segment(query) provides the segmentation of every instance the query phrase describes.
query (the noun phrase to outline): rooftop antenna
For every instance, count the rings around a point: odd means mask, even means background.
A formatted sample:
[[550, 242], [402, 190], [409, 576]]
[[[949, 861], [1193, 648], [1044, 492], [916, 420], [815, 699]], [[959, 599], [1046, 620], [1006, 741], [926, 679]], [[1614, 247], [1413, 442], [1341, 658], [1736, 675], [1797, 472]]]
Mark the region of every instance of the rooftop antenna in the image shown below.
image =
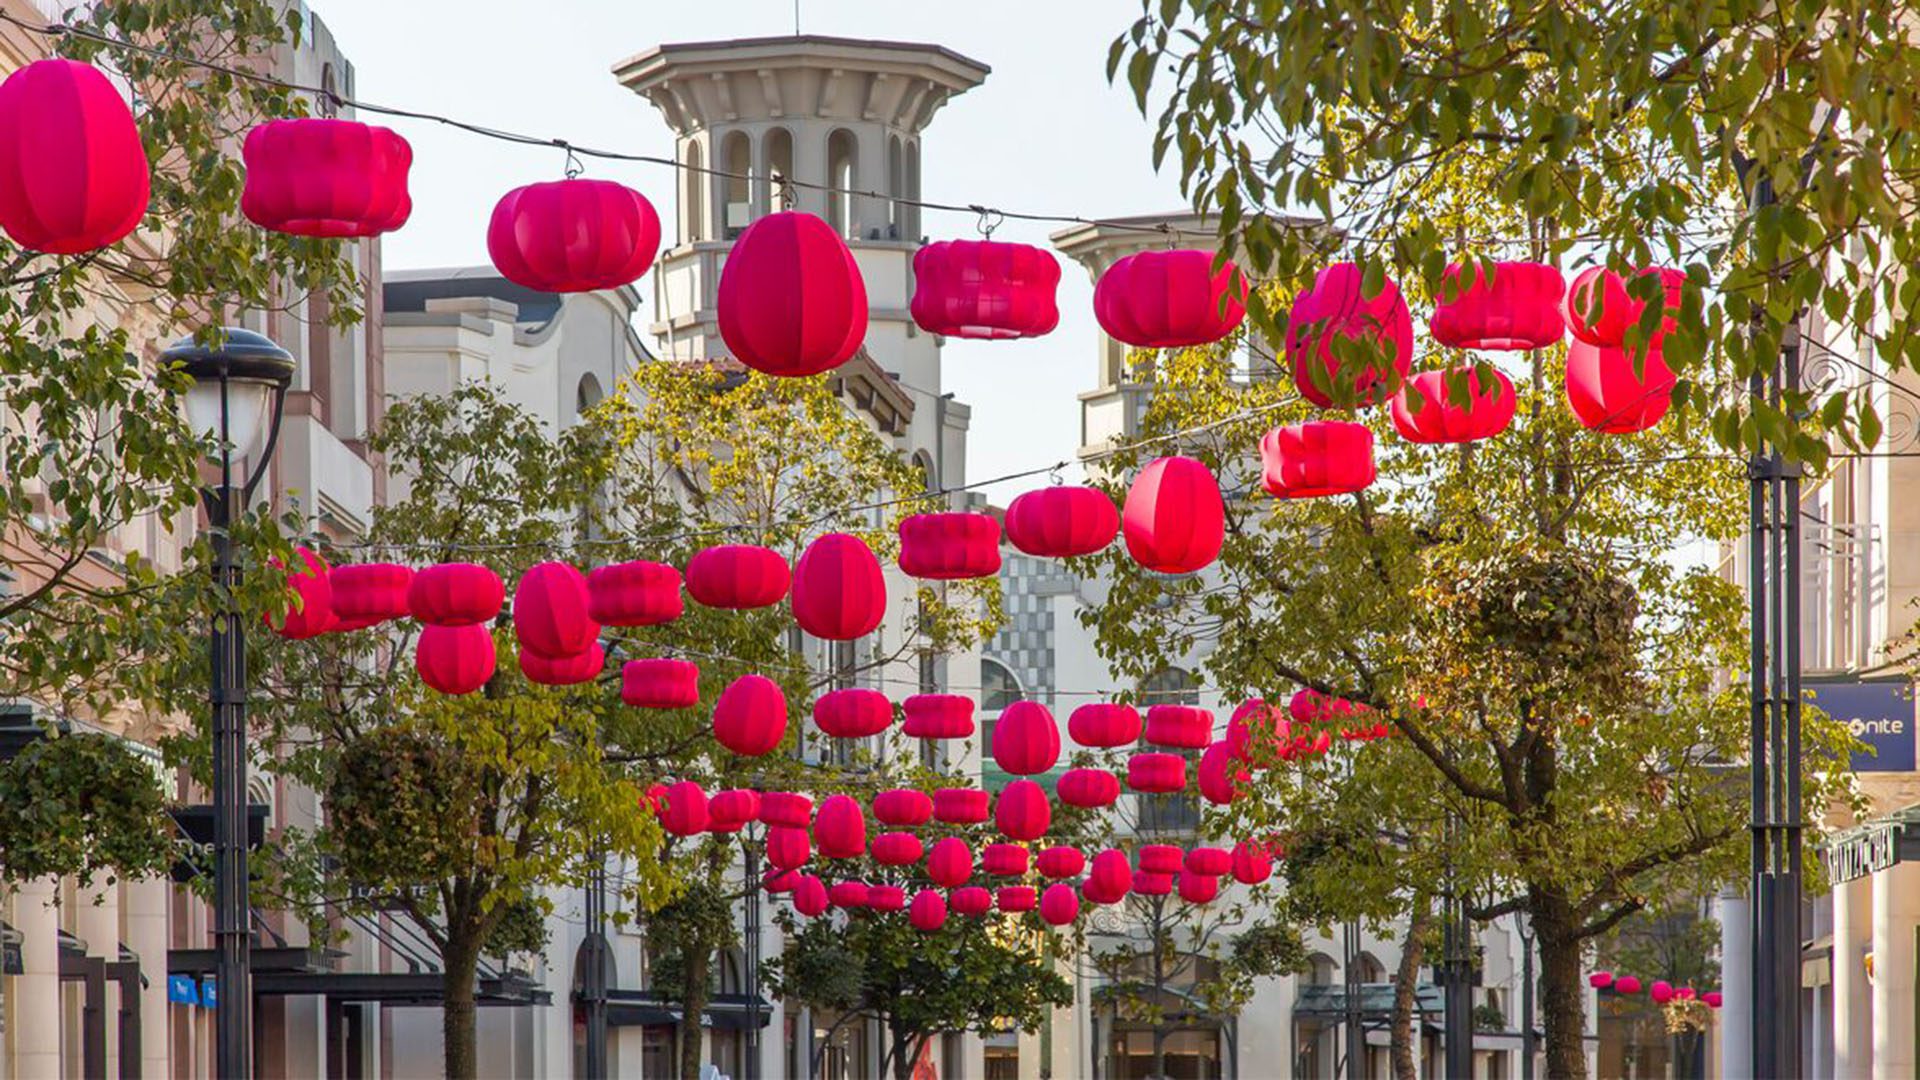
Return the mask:
[[794, 33], [796, 37], [801, 36], [801, 0], [794, 0]]

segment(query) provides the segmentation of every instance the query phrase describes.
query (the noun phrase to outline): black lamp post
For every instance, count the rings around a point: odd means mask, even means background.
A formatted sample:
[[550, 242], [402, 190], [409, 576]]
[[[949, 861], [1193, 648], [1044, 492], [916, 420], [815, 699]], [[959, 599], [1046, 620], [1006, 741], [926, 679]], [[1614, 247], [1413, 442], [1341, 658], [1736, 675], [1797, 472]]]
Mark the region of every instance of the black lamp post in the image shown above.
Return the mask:
[[[243, 1080], [251, 1075], [250, 923], [248, 897], [245, 631], [230, 598], [241, 577], [228, 532], [237, 506], [245, 507], [264, 476], [278, 436], [286, 391], [296, 370], [292, 355], [262, 334], [239, 328], [225, 328], [211, 345], [185, 339], [161, 353], [161, 361], [186, 372], [194, 381], [184, 397], [187, 420], [197, 432], [215, 439], [219, 481], [201, 491], [211, 530], [215, 592], [220, 601], [210, 625], [210, 701], [212, 714], [215, 851], [216, 1029], [215, 1074], [228, 1080]], [[236, 484], [236, 465], [244, 477]]]

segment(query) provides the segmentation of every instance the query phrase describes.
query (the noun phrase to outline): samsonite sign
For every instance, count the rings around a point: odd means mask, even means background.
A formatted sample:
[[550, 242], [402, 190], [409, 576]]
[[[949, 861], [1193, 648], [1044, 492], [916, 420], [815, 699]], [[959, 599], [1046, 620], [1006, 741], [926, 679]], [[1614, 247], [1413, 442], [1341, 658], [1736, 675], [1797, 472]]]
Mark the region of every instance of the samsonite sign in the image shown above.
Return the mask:
[[1805, 679], [1802, 684], [1811, 701], [1831, 717], [1845, 725], [1855, 738], [1873, 749], [1871, 753], [1856, 751], [1852, 756], [1852, 768], [1858, 772], [1910, 772], [1916, 769], [1915, 706], [1912, 681], [1903, 676], [1890, 679]]

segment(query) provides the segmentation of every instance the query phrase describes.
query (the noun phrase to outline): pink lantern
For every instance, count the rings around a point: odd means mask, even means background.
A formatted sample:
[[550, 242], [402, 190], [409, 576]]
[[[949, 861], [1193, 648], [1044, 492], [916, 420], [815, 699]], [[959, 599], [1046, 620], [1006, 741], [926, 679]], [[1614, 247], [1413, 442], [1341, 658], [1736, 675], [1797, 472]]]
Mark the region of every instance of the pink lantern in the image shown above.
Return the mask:
[[1076, 768], [1065, 771], [1056, 782], [1056, 792], [1063, 804], [1084, 808], [1099, 808], [1113, 805], [1120, 793], [1120, 783], [1112, 773], [1102, 769]]
[[863, 540], [846, 533], [827, 533], [808, 545], [793, 569], [792, 604], [795, 621], [812, 636], [833, 640], [853, 640], [871, 632], [880, 624], [886, 606], [886, 590], [883, 572], [873, 552]]
[[487, 247], [493, 264], [507, 280], [539, 292], [580, 292], [615, 289], [637, 280], [646, 272], [658, 250], [661, 232], [658, 215], [650, 202], [638, 192], [612, 181], [572, 178], [523, 186], [510, 191], [497, 202], [488, 226]]
[[1018, 877], [1026, 874], [1029, 863], [1028, 849], [1019, 844], [1007, 843], [995, 843], [986, 846], [982, 851], [981, 862], [983, 871], [989, 875]]
[[528, 649], [521, 649], [518, 660], [521, 672], [531, 682], [542, 685], [557, 686], [575, 685], [593, 681], [605, 667], [606, 657], [602, 646], [594, 643], [585, 652], [568, 657], [549, 658]]
[[952, 891], [949, 900], [950, 909], [955, 913], [971, 917], [982, 917], [992, 910], [993, 895], [987, 888], [979, 886], [966, 886]]
[[[1648, 301], [1632, 296], [1625, 278], [1604, 266], [1593, 266], [1577, 275], [1567, 293], [1564, 313], [1568, 330], [1575, 339], [1594, 346], [1619, 347], [1625, 343], [1628, 330], [1639, 324]], [[1684, 271], [1672, 268], [1640, 268], [1634, 277], [1652, 277], [1658, 280], [1664, 314], [1660, 325], [1644, 344], [1657, 350], [1661, 340], [1677, 326], [1676, 316], [1682, 307], [1686, 276]]]
[[834, 794], [821, 801], [816, 817], [814, 829], [815, 840], [823, 857], [838, 859], [851, 858], [866, 854], [866, 827], [861, 804], [850, 795]]
[[918, 790], [901, 788], [879, 792], [873, 799], [873, 812], [876, 819], [885, 824], [899, 826], [915, 826], [923, 824], [932, 817], [933, 803], [931, 796]]
[[1062, 883], [1057, 883], [1048, 886], [1040, 897], [1039, 908], [1042, 919], [1050, 925], [1059, 926], [1070, 924], [1078, 917], [1080, 910], [1080, 900], [1072, 886]]
[[1010, 783], [999, 795], [995, 809], [996, 828], [1012, 840], [1033, 841], [1046, 833], [1051, 824], [1051, 805], [1043, 788], [1032, 780], [1022, 779]]
[[426, 685], [444, 694], [466, 694], [480, 689], [495, 674], [497, 662], [494, 639], [486, 626], [470, 625], [454, 627], [430, 625], [423, 628], [416, 647], [416, 672]]
[[813, 800], [808, 796], [790, 792], [764, 792], [761, 798], [760, 819], [766, 825], [805, 829], [811, 822], [813, 811]]
[[816, 700], [813, 709], [814, 722], [826, 735], [842, 738], [865, 738], [880, 734], [890, 726], [894, 715], [892, 702], [881, 691], [864, 688], [847, 688], [826, 693]]
[[758, 819], [760, 811], [760, 794], [750, 789], [729, 789], [714, 794], [708, 802], [709, 826], [715, 832], [736, 832], [748, 824]]
[[[1302, 397], [1322, 409], [1337, 405], [1333, 387], [1340, 387], [1338, 398], [1364, 408], [1378, 403], [1392, 381], [1394, 372], [1406, 376], [1413, 358], [1413, 334], [1410, 311], [1395, 282], [1383, 278], [1381, 289], [1371, 297], [1364, 296], [1363, 271], [1356, 264], [1344, 262], [1322, 268], [1312, 287], [1298, 294], [1288, 319], [1287, 350], [1296, 387]], [[1353, 343], [1366, 343], [1385, 357], [1385, 364], [1364, 363], [1358, 372], [1342, 372], [1341, 352], [1360, 348]]]
[[1601, 970], [1591, 973], [1588, 980], [1591, 987], [1598, 989], [1604, 989], [1612, 985], [1614, 981], [1614, 974], [1609, 971]]
[[777, 683], [761, 675], [749, 674], [737, 679], [722, 691], [715, 705], [712, 724], [715, 737], [731, 752], [745, 756], [761, 756], [777, 748], [785, 735], [788, 719], [787, 702]]
[[681, 837], [696, 835], [706, 830], [708, 825], [708, 799], [701, 785], [693, 781], [683, 780], [667, 786], [661, 820], [662, 828], [670, 834]]
[[924, 855], [924, 845], [918, 836], [907, 832], [887, 832], [875, 837], [871, 846], [873, 858], [883, 866], [904, 866], [919, 862]]
[[648, 658], [629, 661], [622, 666], [621, 698], [626, 704], [640, 708], [665, 709], [687, 708], [699, 703], [699, 669], [694, 662], [664, 658]]
[[1133, 876], [1131, 888], [1134, 893], [1144, 896], [1166, 896], [1172, 894], [1174, 882], [1174, 875], [1145, 871], [1138, 871]]
[[1629, 975], [1617, 977], [1614, 982], [1614, 989], [1619, 993], [1625, 995], [1633, 995], [1639, 993], [1642, 987], [1641, 980], [1637, 977]]
[[490, 568], [470, 563], [446, 563], [425, 568], [415, 574], [408, 588], [408, 606], [412, 615], [425, 625], [460, 626], [491, 621], [499, 615], [505, 598], [504, 584]]
[[1165, 794], [1184, 790], [1186, 783], [1186, 760], [1178, 754], [1141, 752], [1130, 755], [1127, 765], [1127, 785], [1135, 791], [1153, 794]]
[[975, 729], [973, 717], [974, 703], [971, 698], [958, 695], [934, 694], [922, 694], [908, 697], [902, 704], [905, 719], [902, 728], [902, 733], [911, 738], [948, 739], [961, 739], [971, 737]]
[[927, 854], [927, 876], [937, 885], [950, 888], [964, 884], [972, 875], [974, 858], [972, 851], [964, 840], [957, 837], [945, 837], [934, 842]]
[[1663, 980], [1656, 980], [1649, 988], [1649, 996], [1656, 1005], [1666, 1005], [1674, 999], [1675, 995], [1674, 988], [1667, 982]]
[[678, 619], [683, 612], [680, 572], [672, 567], [658, 562], [632, 561], [595, 568], [589, 573], [586, 580], [589, 597], [588, 617], [604, 625], [628, 627], [660, 624]]
[[1712, 1009], [1720, 1009], [1723, 1005], [1723, 994], [1719, 991], [1709, 991], [1701, 994], [1701, 1000]]
[[797, 879], [792, 890], [792, 902], [796, 911], [809, 918], [821, 916], [828, 909], [829, 897], [825, 884], [815, 875], [802, 875]]
[[829, 886], [828, 896], [832, 906], [845, 910], [856, 910], [869, 906], [870, 890], [867, 884], [854, 881], [841, 881]]
[[1182, 348], [1217, 341], [1232, 333], [1244, 318], [1245, 283], [1230, 260], [1215, 269], [1214, 253], [1196, 250], [1149, 250], [1121, 258], [1103, 273], [1096, 284], [1093, 304], [1097, 321], [1109, 336], [1127, 345], [1148, 348]]
[[1078, 876], [1083, 872], [1086, 862], [1084, 854], [1076, 848], [1065, 846], [1055, 846], [1039, 851], [1036, 861], [1038, 870], [1041, 875], [1050, 878], [1065, 878]]
[[719, 331], [727, 347], [740, 362], [766, 374], [787, 377], [811, 376], [834, 368], [851, 358], [865, 339], [869, 319], [868, 298], [860, 272], [849, 249], [833, 227], [814, 215], [793, 211], [766, 214], [749, 225], [732, 246], [722, 267], [717, 296]]
[[369, 563], [338, 566], [330, 570], [331, 609], [344, 625], [365, 626], [405, 617], [409, 614], [408, 592], [414, 575], [413, 569], [403, 565], [388, 563]]
[[1559, 342], [1565, 330], [1560, 304], [1565, 290], [1564, 280], [1556, 267], [1536, 262], [1500, 262], [1493, 266], [1490, 280], [1481, 264], [1474, 261], [1464, 273], [1461, 264], [1452, 264], [1444, 271], [1440, 294], [1442, 298], [1430, 319], [1430, 331], [1437, 342], [1448, 347], [1481, 350], [1534, 350]]
[[1206, 747], [1211, 740], [1214, 719], [1211, 711], [1195, 706], [1172, 704], [1156, 704], [1148, 709], [1145, 728], [1145, 742], [1159, 746], [1180, 749], [1196, 749]]
[[1120, 529], [1120, 515], [1111, 498], [1099, 488], [1076, 486], [1052, 486], [1029, 491], [1014, 498], [1007, 508], [1004, 522], [1007, 539], [1019, 550], [1029, 555], [1060, 558], [1091, 554], [1108, 547]]
[[1143, 468], [1130, 486], [1122, 516], [1122, 528], [1129, 556], [1146, 569], [1169, 574], [1191, 573], [1213, 563], [1223, 547], [1225, 525], [1224, 506], [1217, 480], [1204, 464], [1192, 458], [1175, 456], [1157, 459]]
[[1658, 349], [1641, 348], [1642, 359], [1636, 372], [1635, 354], [1624, 348], [1597, 346], [1576, 339], [1568, 348], [1565, 388], [1569, 406], [1584, 427], [1611, 434], [1624, 434], [1646, 430], [1658, 424], [1669, 410], [1677, 379]]
[[867, 895], [867, 908], [879, 912], [898, 912], [906, 907], [906, 895], [903, 887], [892, 885], [869, 885]]
[[1278, 707], [1268, 705], [1263, 699], [1255, 698], [1243, 703], [1233, 714], [1228, 723], [1226, 741], [1234, 758], [1240, 762], [1253, 758], [1252, 747], [1257, 742], [1264, 744], [1290, 742], [1291, 724]]
[[306, 640], [333, 630], [339, 621], [334, 609], [331, 575], [328, 565], [320, 555], [306, 547], [297, 547], [294, 554], [302, 562], [302, 569], [287, 573], [287, 583], [298, 602], [288, 607], [282, 619], [276, 624], [272, 617], [267, 620], [279, 635], [290, 640]]
[[983, 790], [966, 788], [941, 788], [933, 792], [933, 815], [936, 820], [950, 824], [976, 824], [989, 820], [989, 793]]
[[943, 927], [948, 917], [948, 906], [946, 900], [939, 892], [932, 890], [922, 890], [914, 896], [908, 910], [909, 922], [917, 930], [928, 933], [937, 931]]
[[777, 603], [787, 595], [791, 582], [791, 571], [785, 559], [777, 552], [765, 547], [749, 545], [721, 545], [700, 550], [688, 562], [684, 579], [687, 591], [699, 604], [715, 608], [739, 610], [767, 607]]
[[532, 566], [521, 578], [514, 595], [513, 619], [516, 632], [523, 647], [549, 657], [566, 657], [584, 653], [600, 634], [601, 626], [589, 615], [589, 596], [585, 577], [570, 564], [549, 561]]
[[934, 580], [953, 580], [994, 576], [1001, 566], [999, 521], [986, 513], [955, 513], [912, 514], [901, 521], [898, 530], [901, 542], [899, 564], [902, 571], [913, 577]]
[[1177, 846], [1165, 844], [1146, 844], [1138, 850], [1137, 865], [1140, 870], [1157, 874], [1171, 875], [1179, 872], [1184, 866], [1185, 852]]
[[[1396, 429], [1407, 441], [1425, 444], [1463, 443], [1488, 439], [1506, 430], [1515, 415], [1517, 399], [1512, 383], [1504, 373], [1494, 370], [1495, 387], [1483, 390], [1478, 371], [1471, 367], [1455, 370], [1464, 373], [1467, 398], [1465, 405], [1454, 402], [1448, 386], [1462, 375], [1437, 370], [1419, 373], [1392, 401], [1391, 410]], [[1417, 409], [1410, 404], [1410, 391], [1421, 399]]]
[[792, 870], [775, 869], [771, 869], [763, 876], [762, 887], [768, 894], [789, 894], [794, 890], [802, 875]]
[[1230, 852], [1218, 847], [1203, 846], [1191, 849], [1185, 853], [1182, 869], [1187, 872], [1199, 875], [1216, 877], [1229, 873], [1232, 868], [1232, 856]]
[[805, 865], [811, 857], [811, 838], [805, 827], [781, 826], [771, 826], [767, 831], [765, 849], [768, 863], [776, 868], [792, 870]]
[[1353, 493], [1366, 489], [1376, 480], [1372, 432], [1364, 423], [1317, 421], [1278, 427], [1267, 432], [1260, 443], [1263, 466], [1263, 487], [1270, 495], [1285, 499], [1311, 498]]
[[1231, 853], [1231, 871], [1237, 882], [1249, 885], [1257, 885], [1267, 880], [1272, 874], [1273, 856], [1267, 845], [1244, 839], [1235, 845]]
[[1202, 754], [1196, 769], [1196, 778], [1200, 792], [1207, 801], [1216, 805], [1229, 805], [1236, 799], [1243, 784], [1251, 778], [1235, 759], [1229, 743], [1222, 741], [1210, 745]]
[[932, 243], [921, 247], [913, 259], [915, 289], [909, 309], [916, 323], [930, 334], [973, 339], [1009, 339], [1044, 335], [1059, 322], [1055, 294], [1060, 278], [1059, 264], [1050, 253], [1030, 245], [984, 241], [957, 240]]
[[295, 235], [322, 237], [365, 237], [396, 230], [405, 224], [413, 207], [406, 187], [412, 155], [408, 142], [390, 129], [342, 119], [305, 117], [270, 120], [250, 130], [241, 151], [247, 169], [240, 209], [248, 219], [261, 227]]
[[51, 254], [76, 254], [109, 246], [130, 234], [145, 216], [150, 196], [149, 163], [131, 110], [109, 78], [92, 65], [68, 59], [41, 59], [16, 69], [0, 86], [0, 214], [0, 226], [20, 247]]
[[1016, 885], [999, 887], [995, 893], [995, 903], [998, 909], [1007, 913], [1021, 913], [1034, 910], [1038, 901], [1037, 891], [1033, 886]]
[[1178, 895], [1184, 902], [1192, 904], [1207, 904], [1215, 900], [1219, 893], [1219, 876], [1197, 874], [1183, 870], [1176, 877]]
[[1034, 775], [1051, 770], [1060, 757], [1061, 745], [1057, 723], [1048, 709], [1036, 702], [1016, 701], [1003, 710], [992, 731], [992, 755], [997, 765], [1006, 772], [1016, 775]]
[[1093, 748], [1111, 748], [1129, 745], [1139, 740], [1142, 732], [1142, 721], [1138, 712], [1132, 705], [1121, 703], [1088, 703], [1078, 707], [1070, 714], [1068, 732], [1073, 741], [1082, 746]]

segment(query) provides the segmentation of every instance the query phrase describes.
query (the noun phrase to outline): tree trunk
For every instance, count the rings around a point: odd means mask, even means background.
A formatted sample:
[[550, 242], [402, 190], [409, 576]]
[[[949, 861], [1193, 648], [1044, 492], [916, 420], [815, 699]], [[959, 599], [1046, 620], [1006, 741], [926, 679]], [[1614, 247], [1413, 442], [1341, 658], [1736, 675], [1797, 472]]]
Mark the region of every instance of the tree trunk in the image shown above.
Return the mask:
[[450, 1080], [477, 1080], [477, 1070], [475, 994], [477, 968], [481, 945], [477, 932], [455, 936], [450, 934], [443, 951], [443, 1059], [445, 1076]]
[[1425, 939], [1432, 925], [1432, 897], [1424, 888], [1415, 892], [1410, 913], [1410, 919], [1395, 980], [1395, 992], [1390, 1031], [1390, 1053], [1395, 1080], [1418, 1080], [1418, 1059], [1415, 1023], [1419, 974], [1423, 962]]
[[1536, 899], [1532, 904], [1541, 964], [1542, 1019], [1544, 1028], [1546, 1076], [1551, 1080], [1584, 1080], [1586, 1069], [1581, 941], [1576, 937], [1571, 913], [1564, 901], [1549, 897]]
[[912, 1080], [913, 1069], [917, 1055], [917, 1042], [911, 1035], [896, 1026], [892, 1031], [892, 1074], [895, 1080]]
[[709, 983], [712, 953], [698, 948], [689, 950], [684, 962], [685, 981], [682, 987], [682, 1016], [678, 1025], [679, 1074], [682, 1080], [698, 1080], [702, 1062], [703, 1016], [710, 994]]

